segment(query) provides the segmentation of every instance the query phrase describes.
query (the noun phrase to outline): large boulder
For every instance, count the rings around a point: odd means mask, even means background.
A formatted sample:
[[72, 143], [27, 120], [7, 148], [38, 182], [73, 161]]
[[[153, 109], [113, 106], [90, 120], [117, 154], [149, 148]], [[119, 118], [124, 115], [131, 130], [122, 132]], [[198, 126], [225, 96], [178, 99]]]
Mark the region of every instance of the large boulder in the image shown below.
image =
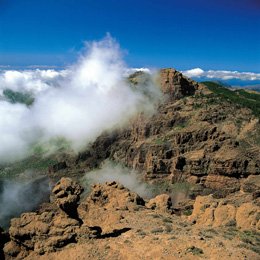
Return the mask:
[[50, 201], [56, 204], [56, 205], [70, 216], [73, 217], [77, 217], [77, 211], [78, 203], [80, 199], [80, 196], [84, 189], [81, 185], [77, 183], [72, 181], [72, 179], [68, 178], [63, 178], [59, 181], [58, 181], [51, 194]]

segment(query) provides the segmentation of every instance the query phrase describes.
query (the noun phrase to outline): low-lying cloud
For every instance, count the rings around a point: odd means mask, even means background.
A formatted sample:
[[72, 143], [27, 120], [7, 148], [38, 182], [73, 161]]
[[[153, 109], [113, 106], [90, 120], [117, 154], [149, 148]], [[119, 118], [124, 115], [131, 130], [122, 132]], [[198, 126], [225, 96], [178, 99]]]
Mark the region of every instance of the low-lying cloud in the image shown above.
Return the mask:
[[141, 181], [140, 176], [137, 171], [125, 167], [119, 164], [107, 160], [102, 165], [101, 169], [94, 170], [86, 174], [84, 180], [83, 180], [85, 188], [90, 194], [90, 186], [93, 182], [94, 184], [99, 183], [104, 184], [111, 181], [116, 181], [123, 185], [132, 191], [147, 199], [149, 199], [157, 195], [158, 195], [153, 188], [155, 187], [147, 183]]
[[19, 180], [15, 182], [7, 181], [0, 181], [0, 226], [6, 230], [9, 226], [9, 222], [11, 218], [15, 217], [19, 217], [21, 213], [31, 211], [35, 209], [40, 203], [44, 202], [48, 202], [50, 193], [49, 182], [46, 176], [33, 182], [27, 181], [20, 182]]
[[247, 72], [229, 71], [220, 71], [222, 70], [217, 71], [211, 70], [205, 71], [199, 68], [197, 68], [193, 69], [184, 71], [181, 72], [186, 76], [192, 78], [198, 78], [205, 77], [211, 79], [219, 79], [226, 80], [235, 79], [252, 81], [256, 80], [260, 80], [260, 73]]
[[77, 62], [64, 70], [59, 71], [54, 69], [42, 70], [38, 69], [34, 70], [14, 71], [16, 70], [0, 71], [0, 95], [3, 95], [4, 89], [10, 89], [14, 91], [31, 93], [35, 99], [34, 103], [29, 107], [23, 104], [12, 104], [2, 98], [0, 102], [0, 162], [4, 162], [23, 158], [30, 153], [31, 145], [37, 142], [43, 143], [49, 140], [62, 137], [68, 140], [74, 149], [79, 149], [92, 141], [105, 130], [111, 130], [124, 124], [139, 111], [153, 111], [153, 103], [160, 95], [160, 91], [150, 82], [144, 86], [131, 87], [125, 80], [125, 75], [132, 70], [125, 65], [119, 44], [108, 35], [103, 40], [85, 43], [85, 48]]

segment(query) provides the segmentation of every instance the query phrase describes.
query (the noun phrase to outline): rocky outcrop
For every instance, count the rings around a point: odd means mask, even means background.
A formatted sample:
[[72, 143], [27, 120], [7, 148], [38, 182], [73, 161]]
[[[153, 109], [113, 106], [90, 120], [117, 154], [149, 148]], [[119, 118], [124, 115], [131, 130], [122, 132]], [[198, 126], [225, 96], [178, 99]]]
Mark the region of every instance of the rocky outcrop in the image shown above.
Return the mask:
[[160, 71], [160, 76], [159, 80], [161, 87], [162, 92], [166, 95], [168, 95], [169, 101], [174, 101], [180, 99], [185, 96], [187, 96], [194, 95], [196, 90], [198, 90], [199, 86], [200, 85], [196, 82], [185, 77], [179, 72], [174, 69], [165, 69]]
[[66, 212], [69, 216], [73, 218], [77, 218], [77, 211], [78, 203], [80, 199], [80, 196], [83, 191], [84, 190], [82, 186], [77, 183], [72, 181], [72, 179], [68, 178], [62, 178], [56, 185], [53, 190], [50, 197], [50, 201], [56, 204], [62, 211]]
[[[187, 78], [174, 69], [163, 69], [158, 72], [158, 85], [165, 97], [156, 105], [156, 113], [152, 114], [139, 113], [134, 117], [126, 128], [110, 132], [103, 132], [89, 148], [75, 155], [70, 152], [57, 156], [55, 165], [49, 167], [48, 173], [50, 178], [55, 180], [68, 175], [78, 177], [98, 166], [106, 159], [110, 158], [116, 162], [122, 163], [141, 172], [147, 181], [165, 181], [173, 184], [186, 181], [215, 190], [223, 190], [223, 196], [232, 192], [239, 190], [245, 179], [250, 175], [260, 175], [260, 149], [257, 144], [260, 137], [258, 129], [259, 125], [258, 120], [249, 109], [241, 108], [221, 99], [214, 94], [204, 85]], [[133, 86], [139, 82], [145, 81], [148, 76], [138, 72], [128, 77]]]
[[69, 178], [62, 178], [53, 189], [51, 197], [51, 203], [44, 203], [39, 206], [36, 212], [23, 213], [20, 218], [13, 218], [11, 221], [11, 226], [9, 230], [10, 238], [11, 241], [5, 244], [4, 251], [7, 259], [22, 259], [29, 255], [34, 257], [36, 259], [38, 255], [56, 251], [71, 243], [80, 243], [85, 242], [92, 238], [96, 238], [100, 236], [102, 230], [98, 227], [91, 228], [87, 226], [82, 225], [82, 221], [75, 217], [75, 213], [77, 209], [77, 204], [79, 200], [79, 195], [82, 193], [83, 189], [80, 185], [74, 182]]
[[[84, 224], [90, 226], [100, 226], [104, 232], [112, 232], [115, 228], [115, 223], [120, 223], [122, 216], [122, 211], [132, 211], [139, 210], [140, 207], [144, 207], [145, 203], [144, 199], [137, 194], [132, 192], [121, 184], [115, 181], [111, 181], [104, 185], [100, 184], [91, 184], [92, 194], [79, 206], [78, 211], [79, 216], [83, 221]], [[123, 226], [117, 225], [117, 228], [123, 228]]]
[[[170, 197], [162, 193], [148, 202], [116, 181], [109, 182], [104, 185], [98, 184], [92, 185], [92, 194], [78, 206], [78, 219], [73, 218], [62, 209], [66, 202], [61, 198], [66, 198], [70, 202], [69, 196], [78, 195], [83, 191], [80, 185], [66, 178], [59, 181], [53, 191], [52, 203], [41, 204], [35, 212], [25, 213], [19, 218], [12, 219], [10, 231], [10, 241], [6, 243], [4, 247], [5, 259], [49, 260], [76, 259], [125, 259], [129, 258], [138, 259], [178, 259], [184, 255], [192, 259], [198, 257], [221, 259], [234, 259], [238, 260], [242, 257], [255, 260], [259, 259], [257, 248], [260, 234], [254, 230], [259, 230], [259, 220], [260, 213], [257, 199], [253, 201], [250, 193], [238, 193], [230, 195], [223, 199], [217, 199], [212, 196], [197, 197], [192, 215], [190, 218], [191, 222], [187, 221], [187, 213], [181, 216], [173, 214]], [[233, 240], [226, 236], [223, 228], [217, 228], [223, 226], [233, 226], [233, 231], [235, 226], [240, 227], [241, 238], [237, 237]], [[239, 241], [248, 241], [251, 247], [242, 247], [238, 246]], [[254, 234], [254, 238], [246, 239], [243, 235], [243, 229], [247, 229], [245, 234]], [[191, 209], [190, 201], [182, 208]], [[207, 225], [215, 226], [209, 229]], [[74, 203], [68, 205], [74, 207]], [[230, 236], [236, 235], [230, 232]], [[214, 236], [210, 236], [210, 231]]]
[[204, 196], [198, 196], [195, 201], [192, 215], [190, 216], [190, 220], [198, 225], [206, 225], [215, 227], [224, 226], [233, 226], [239, 228], [243, 230], [254, 229], [258, 231], [260, 230], [260, 199], [252, 199], [252, 194], [248, 193], [238, 192], [228, 196], [224, 199], [217, 199], [212, 196], [214, 195]]
[[173, 213], [172, 212], [172, 208], [171, 210], [172, 204], [172, 202], [170, 196], [166, 194], [161, 194], [150, 200], [145, 206], [156, 211], [163, 212]]
[[[157, 106], [157, 112], [150, 117], [141, 112], [132, 120], [129, 128], [118, 130], [112, 133], [104, 133], [98, 137], [89, 150], [79, 153], [74, 160], [66, 160], [67, 169], [57, 171], [54, 175], [73, 167], [76, 173], [86, 169], [92, 169], [105, 159], [109, 158], [117, 162], [124, 163], [127, 167], [135, 169], [143, 173], [144, 179], [151, 181], [160, 179], [171, 183], [176, 183], [186, 181], [198, 184], [210, 189], [223, 191], [223, 196], [239, 190], [245, 179], [250, 175], [259, 175], [260, 149], [254, 145], [255, 141], [248, 133], [248, 125], [256, 127], [258, 122], [248, 109], [238, 108], [231, 104], [217, 99], [207, 87], [185, 77], [179, 72], [173, 69], [159, 70], [158, 84], [165, 95], [165, 99]], [[142, 73], [137, 73], [129, 78], [134, 85], [140, 79]]]

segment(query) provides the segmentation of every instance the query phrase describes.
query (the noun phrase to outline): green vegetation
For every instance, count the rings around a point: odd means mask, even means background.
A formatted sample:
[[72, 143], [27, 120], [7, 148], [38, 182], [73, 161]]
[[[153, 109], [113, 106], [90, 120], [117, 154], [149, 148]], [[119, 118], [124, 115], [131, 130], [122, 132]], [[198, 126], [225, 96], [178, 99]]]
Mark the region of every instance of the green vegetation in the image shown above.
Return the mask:
[[193, 108], [196, 109], [202, 108], [203, 105], [199, 103], [193, 103]]
[[203, 250], [194, 246], [187, 248], [187, 253], [191, 252], [193, 255], [200, 255], [204, 253]]
[[242, 243], [237, 246], [239, 247], [243, 247], [251, 250], [259, 254], [260, 254], [260, 233], [256, 231], [252, 230], [244, 230], [243, 232], [241, 231], [237, 231], [239, 235], [242, 242]]
[[187, 210], [183, 213], [185, 216], [189, 216], [192, 215], [192, 211], [193, 210], [189, 209]]
[[59, 152], [67, 150], [71, 148], [71, 142], [62, 137], [57, 137], [49, 140], [47, 142], [41, 143], [36, 142], [31, 144], [30, 148], [32, 153], [36, 155], [47, 153], [50, 151], [52, 151], [52, 153]]
[[162, 233], [164, 230], [161, 228], [156, 228], [150, 231], [152, 232], [150, 233], [155, 234]]
[[17, 103], [21, 103], [27, 105], [27, 106], [31, 106], [33, 103], [34, 102], [34, 98], [31, 93], [28, 93], [16, 92], [10, 89], [5, 89], [3, 92], [4, 98], [9, 102], [13, 104]]
[[[241, 107], [245, 107], [250, 108], [257, 117], [260, 117], [260, 95], [258, 94], [253, 93], [249, 93], [242, 89], [237, 90], [233, 91], [229, 89], [225, 88], [220, 85], [213, 82], [207, 81], [205, 82], [201, 82], [205, 85], [223, 101], [228, 101], [237, 105], [237, 108]], [[210, 102], [215, 102], [215, 99], [211, 98], [214, 99]]]
[[188, 195], [192, 193], [194, 188], [195, 188], [199, 185], [186, 182], [170, 184], [166, 182], [165, 183], [164, 181], [155, 183], [151, 186], [151, 190], [153, 194], [159, 194], [163, 193], [167, 191], [167, 193], [171, 193], [175, 192], [183, 194]]
[[31, 156], [26, 159], [22, 161], [14, 163], [14, 164], [6, 168], [1, 167], [1, 173], [0, 179], [4, 178], [5, 179], [12, 179], [16, 177], [27, 170], [37, 170], [37, 172], [44, 171], [50, 165], [57, 163], [58, 162], [51, 157], [52, 156], [47, 157], [35, 156]]
[[187, 122], [185, 123], [181, 123], [177, 125], [176, 124], [175, 130], [180, 130], [186, 128], [188, 126]]
[[167, 143], [167, 141], [166, 137], [164, 137], [160, 135], [156, 136], [157, 137], [153, 140], [153, 144], [158, 145], [162, 145], [166, 143]]

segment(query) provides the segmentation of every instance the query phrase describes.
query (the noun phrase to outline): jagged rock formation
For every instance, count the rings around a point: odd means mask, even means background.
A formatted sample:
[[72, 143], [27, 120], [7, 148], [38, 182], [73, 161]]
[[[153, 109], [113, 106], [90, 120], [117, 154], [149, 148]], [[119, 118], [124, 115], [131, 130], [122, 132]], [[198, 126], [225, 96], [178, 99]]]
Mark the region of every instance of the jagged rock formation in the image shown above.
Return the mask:
[[194, 205], [194, 209], [192, 214], [189, 219], [198, 225], [206, 225], [215, 227], [218, 226], [234, 226], [239, 228], [243, 230], [254, 229], [258, 231], [260, 230], [260, 198], [259, 194], [260, 186], [260, 176], [250, 176], [244, 183], [241, 189], [241, 191], [230, 195], [223, 199], [214, 198], [212, 194], [208, 196], [198, 196], [195, 201]]
[[[128, 128], [101, 134], [89, 149], [76, 154], [72, 152], [57, 154], [55, 159], [57, 163], [48, 167], [48, 174], [53, 181], [62, 176], [69, 176], [78, 178], [108, 158], [123, 163], [128, 167], [136, 169], [143, 174], [143, 178], [151, 182], [164, 181], [170, 184], [188, 182], [194, 185], [196, 196], [205, 189], [213, 193], [209, 196], [198, 196], [195, 201], [190, 198], [173, 208], [171, 198], [175, 194], [161, 194], [149, 201], [144, 199], [115, 181], [109, 182], [104, 185], [94, 183], [91, 195], [79, 205], [80, 194], [84, 191], [81, 186], [68, 178], [62, 178], [56, 185], [50, 197], [50, 203], [41, 204], [36, 211], [22, 214], [20, 218], [12, 219], [9, 235], [0, 230], [3, 251], [6, 259], [101, 259], [200, 259], [201, 254], [210, 259], [259, 259], [260, 233], [260, 184], [259, 173], [260, 157], [258, 120], [249, 109], [239, 108], [218, 98], [204, 85], [188, 79], [175, 70], [167, 69], [159, 71], [158, 85], [166, 98], [157, 105], [157, 113], [150, 115], [141, 113], [133, 118]], [[134, 84], [139, 81], [143, 73], [136, 73], [128, 79]]]
[[[199, 215], [203, 214], [201, 207], [210, 210], [217, 200], [211, 197], [198, 197], [191, 217], [174, 215], [170, 197], [164, 193], [149, 201], [132, 192], [119, 183], [114, 181], [109, 182], [104, 185], [98, 184], [92, 185], [92, 194], [77, 207], [80, 221], [71, 217], [59, 207], [62, 203], [58, 201], [62, 196], [56, 194], [69, 193], [66, 197], [79, 194], [82, 190], [80, 186], [69, 179], [62, 179], [53, 190], [54, 202], [40, 205], [37, 212], [25, 213], [19, 218], [13, 218], [9, 232], [11, 241], [4, 245], [5, 259], [48, 260], [79, 259], [164, 259], [169, 260], [182, 258], [187, 259], [198, 259], [205, 258], [217, 260], [228, 259], [248, 259], [255, 260], [259, 259], [257, 245], [260, 234], [247, 230], [245, 234], [255, 234], [251, 240], [245, 240], [242, 232], [234, 229], [227, 234], [216, 225], [214, 230], [204, 225], [193, 224], [189, 219]], [[219, 211], [217, 219], [226, 217], [231, 224], [233, 211], [228, 201], [218, 203], [214, 215]], [[249, 206], [245, 207], [247, 196], [241, 203], [241, 196], [235, 201], [242, 204], [236, 215], [240, 217], [240, 223], [244, 223], [250, 219], [252, 214], [248, 212]], [[249, 179], [247, 189], [253, 180]], [[93, 225], [101, 226], [93, 228], [87, 227]], [[249, 228], [256, 229], [252, 224]], [[241, 233], [241, 239], [236, 235]]]
[[72, 181], [72, 179], [68, 178], [62, 178], [56, 185], [54, 188], [50, 197], [50, 201], [54, 203], [71, 217], [73, 218], [77, 218], [77, 210], [79, 199], [80, 201], [80, 196], [83, 191], [84, 190], [82, 186], [77, 183]]
[[[132, 192], [121, 184], [115, 181], [111, 181], [105, 185], [97, 184], [91, 185], [92, 192], [90, 196], [83, 202], [81, 204], [78, 209], [79, 215], [85, 225], [92, 226], [100, 226], [104, 232], [112, 232], [115, 228], [114, 223], [120, 223], [120, 219], [123, 217], [120, 211], [128, 211], [126, 212], [137, 210], [141, 207], [146, 205], [144, 199], [135, 193]], [[116, 228], [123, 228], [125, 227], [120, 225]]]
[[[151, 116], [141, 113], [133, 119], [130, 126], [126, 129], [119, 130], [112, 133], [104, 133], [98, 137], [89, 150], [81, 152], [76, 157], [62, 156], [61, 161], [66, 167], [50, 174], [52, 179], [56, 176], [65, 175], [72, 170], [79, 175], [96, 166], [105, 159], [109, 158], [117, 162], [122, 162], [128, 167], [136, 169], [141, 172], [146, 180], [164, 180], [170, 183], [176, 183], [185, 181], [198, 184], [211, 189], [221, 191], [223, 196], [231, 192], [238, 191], [247, 176], [259, 174], [260, 156], [260, 150], [257, 144], [259, 136], [258, 130], [258, 119], [253, 116], [250, 110], [245, 108], [238, 108], [234, 105], [217, 98], [207, 87], [185, 77], [179, 72], [173, 69], [165, 69], [160, 71], [158, 83], [166, 99], [157, 106], [157, 113]], [[131, 82], [137, 83], [140, 72], [130, 78]]]
[[11, 241], [5, 244], [4, 251], [7, 259], [22, 259], [29, 256], [36, 259], [40, 255], [50, 252], [54, 252], [71, 243], [82, 243], [92, 238], [100, 237], [101, 229], [97, 227], [92, 228], [82, 225], [82, 221], [76, 218], [73, 218], [77, 209], [77, 203], [79, 200], [79, 195], [82, 193], [83, 189], [80, 185], [74, 182], [69, 178], [62, 178], [55, 187], [52, 192], [51, 199], [52, 203], [45, 203], [40, 205], [36, 212], [23, 213], [20, 218], [13, 218], [11, 221], [11, 226], [9, 230], [10, 238]]
[[147, 207], [160, 212], [161, 211], [162, 211], [170, 213], [172, 212], [171, 207], [172, 209], [172, 202], [170, 196], [166, 194], [162, 194], [155, 197], [155, 198], [150, 200], [149, 203], [146, 204]]
[[[250, 109], [240, 108], [233, 104], [218, 97], [204, 85], [184, 77], [181, 73], [173, 69], [164, 69], [159, 71], [158, 86], [165, 97], [159, 102], [153, 115], [141, 113], [131, 120], [128, 127], [108, 133], [105, 132], [97, 138], [95, 142], [86, 150], [76, 154], [70, 151], [66, 153], [59, 153], [54, 157], [56, 163], [48, 167], [48, 176], [55, 182], [63, 176], [68, 176], [79, 179], [82, 175], [98, 166], [107, 158], [125, 164], [128, 168], [133, 168], [142, 173], [145, 180], [152, 182], [164, 181], [169, 183], [187, 182], [218, 191], [220, 197], [239, 190], [245, 179], [250, 175], [259, 175], [260, 151], [259, 142], [260, 138], [259, 119], [255, 117]], [[146, 82], [146, 77], [140, 71], [128, 77], [134, 88], [137, 82]], [[3, 173], [11, 170], [5, 169]]]

